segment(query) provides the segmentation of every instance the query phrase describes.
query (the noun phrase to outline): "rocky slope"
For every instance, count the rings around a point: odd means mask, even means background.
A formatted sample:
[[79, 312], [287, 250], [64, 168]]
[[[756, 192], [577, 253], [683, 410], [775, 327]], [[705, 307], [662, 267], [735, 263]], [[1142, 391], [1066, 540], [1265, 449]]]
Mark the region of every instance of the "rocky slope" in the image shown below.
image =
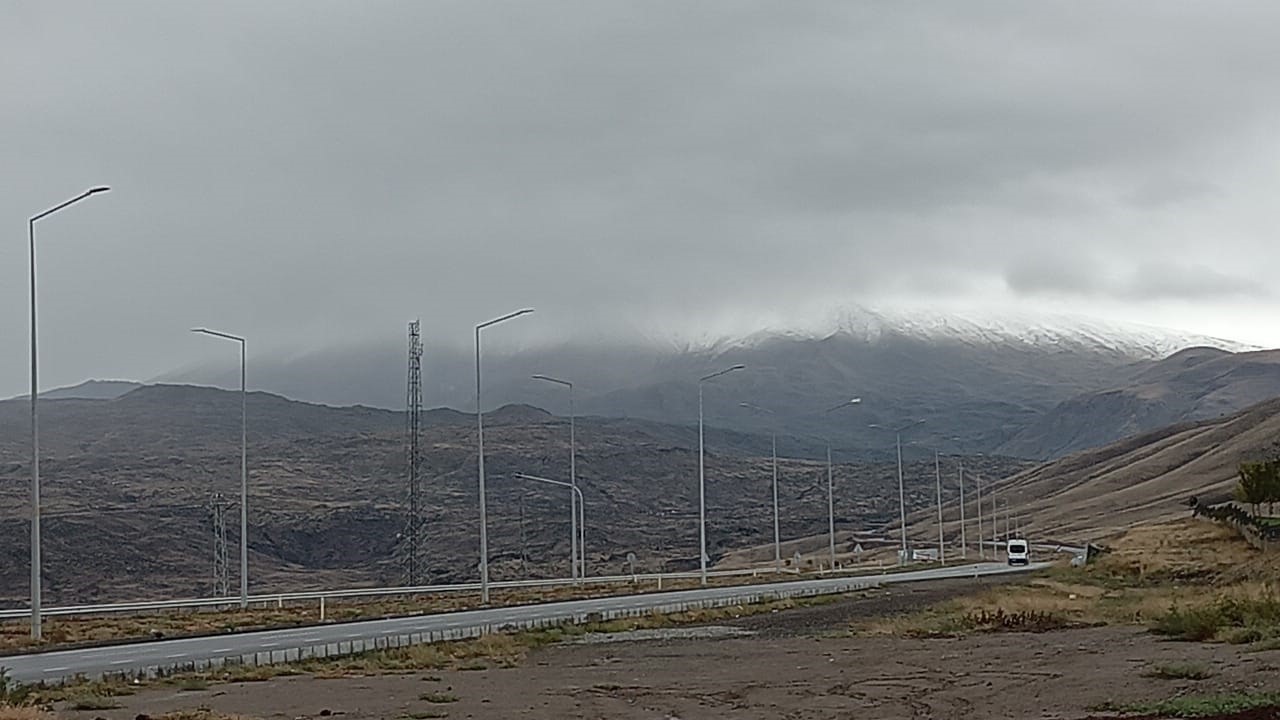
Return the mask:
[[[182, 386], [149, 386], [111, 400], [52, 400], [42, 406], [44, 534], [48, 602], [60, 603], [209, 593], [213, 542], [207, 504], [213, 491], [239, 497], [239, 393]], [[400, 576], [396, 535], [404, 528], [405, 470], [402, 414], [370, 408], [318, 406], [263, 393], [249, 395], [251, 576], [255, 590], [396, 582]], [[635, 552], [644, 568], [693, 567], [697, 558], [697, 431], [643, 420], [579, 418], [579, 477], [585, 494], [587, 549], [591, 572], [621, 572], [627, 552]], [[487, 412], [486, 453], [489, 481], [490, 543], [495, 578], [567, 572], [568, 497], [512, 478], [516, 471], [563, 479], [568, 473], [567, 421], [524, 405]], [[428, 412], [424, 441], [426, 536], [432, 580], [457, 581], [474, 578], [477, 538], [474, 416], [445, 410]], [[714, 558], [729, 548], [756, 544], [771, 535], [768, 461], [759, 454], [769, 438], [715, 430], [707, 434], [708, 541]], [[27, 591], [28, 473], [26, 404], [17, 400], [0, 402], [0, 600], [19, 604]], [[837, 523], [840, 528], [877, 527], [896, 509], [896, 468], [885, 461], [870, 462], [838, 445], [835, 476]], [[784, 458], [781, 469], [782, 530], [786, 536], [816, 535], [826, 526], [825, 464]], [[932, 464], [913, 462], [908, 469], [908, 503], [921, 507], [933, 501]], [[982, 461], [991, 472], [1006, 473], [1026, 464], [991, 457]], [[783, 437], [779, 449], [814, 452], [812, 441]], [[239, 542], [235, 520], [227, 528], [232, 548]]]

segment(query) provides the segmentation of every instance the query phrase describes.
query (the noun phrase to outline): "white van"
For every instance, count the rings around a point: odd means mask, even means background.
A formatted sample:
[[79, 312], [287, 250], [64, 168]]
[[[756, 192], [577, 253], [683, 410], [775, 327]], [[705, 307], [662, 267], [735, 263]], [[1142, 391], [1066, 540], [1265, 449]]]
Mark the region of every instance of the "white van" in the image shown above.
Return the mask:
[[1030, 560], [1029, 557], [1029, 547], [1026, 539], [1010, 539], [1007, 544], [1008, 565], [1028, 565]]

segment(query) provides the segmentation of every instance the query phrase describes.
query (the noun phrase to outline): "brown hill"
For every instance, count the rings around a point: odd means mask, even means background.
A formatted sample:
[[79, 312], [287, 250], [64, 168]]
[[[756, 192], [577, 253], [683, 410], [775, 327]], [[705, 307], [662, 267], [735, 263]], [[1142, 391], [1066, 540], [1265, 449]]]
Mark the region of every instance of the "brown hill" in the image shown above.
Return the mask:
[[[1007, 501], [1018, 525], [1032, 538], [1069, 542], [1104, 537], [1142, 523], [1185, 517], [1189, 512], [1187, 500], [1193, 496], [1206, 503], [1230, 498], [1239, 462], [1273, 456], [1280, 448], [1280, 399], [1272, 399], [1229, 416], [1171, 426], [1095, 449], [1084, 451], [984, 485], [984, 515], [989, 519], [993, 487], [1001, 506]], [[922, 510], [910, 517], [911, 534], [922, 542], [934, 542], [937, 536], [936, 515]], [[947, 538], [958, 537], [958, 508], [951, 502], [946, 508]], [[969, 523], [973, 523], [976, 510], [971, 486], [965, 509]], [[991, 537], [991, 525], [986, 525], [984, 536]], [[975, 524], [967, 526], [971, 539]]]
[[1024, 457], [1052, 458], [1182, 422], [1210, 419], [1232, 414], [1266, 399], [1280, 396], [1280, 350], [1232, 353], [1212, 348], [1201, 347], [1184, 350], [1159, 361], [1134, 366], [1132, 380], [1111, 389], [1078, 395], [1059, 404], [1001, 446], [1000, 453]]

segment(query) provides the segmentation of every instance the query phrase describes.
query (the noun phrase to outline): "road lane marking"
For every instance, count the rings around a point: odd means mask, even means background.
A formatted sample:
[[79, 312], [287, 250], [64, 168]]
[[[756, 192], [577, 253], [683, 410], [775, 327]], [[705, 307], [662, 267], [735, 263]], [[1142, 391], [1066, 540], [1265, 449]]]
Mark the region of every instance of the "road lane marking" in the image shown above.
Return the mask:
[[218, 653], [222, 653], [235, 652], [234, 648], [218, 648], [213, 650], [210, 652]]
[[181, 653], [177, 654], [166, 655], [166, 659], [174, 659], [188, 657], [188, 653]]
[[69, 669], [69, 667], [63, 666], [64, 667], [59, 667], [45, 668], [41, 671], [46, 673], [59, 672], [65, 671]]
[[266, 648], [272, 648], [277, 647], [281, 644], [277, 642], [275, 643], [264, 643], [259, 646]]
[[112, 665], [121, 665], [130, 663], [135, 661], [131, 659], [126, 659], [122, 660], [117, 660], [109, 662]]

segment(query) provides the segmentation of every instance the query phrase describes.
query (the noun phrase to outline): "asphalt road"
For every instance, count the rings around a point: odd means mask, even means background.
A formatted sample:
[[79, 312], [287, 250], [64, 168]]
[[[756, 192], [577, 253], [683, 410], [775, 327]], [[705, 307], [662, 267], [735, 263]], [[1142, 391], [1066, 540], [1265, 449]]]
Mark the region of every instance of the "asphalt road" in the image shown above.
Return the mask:
[[834, 592], [860, 580], [870, 583], [892, 583], [1025, 572], [1047, 566], [1047, 562], [1015, 568], [995, 563], [895, 573], [836, 577], [778, 583], [710, 588], [505, 607], [265, 631], [248, 632], [196, 638], [152, 641], [114, 646], [0, 657], [0, 667], [6, 668], [11, 679], [22, 683], [48, 682], [81, 675], [95, 677], [107, 673], [137, 672], [156, 667], [174, 667], [222, 658], [299, 649], [330, 643], [349, 643], [417, 633], [465, 630], [565, 617], [572, 614], [651, 609], [683, 602], [746, 598], [754, 594], [793, 590], [799, 591]]

